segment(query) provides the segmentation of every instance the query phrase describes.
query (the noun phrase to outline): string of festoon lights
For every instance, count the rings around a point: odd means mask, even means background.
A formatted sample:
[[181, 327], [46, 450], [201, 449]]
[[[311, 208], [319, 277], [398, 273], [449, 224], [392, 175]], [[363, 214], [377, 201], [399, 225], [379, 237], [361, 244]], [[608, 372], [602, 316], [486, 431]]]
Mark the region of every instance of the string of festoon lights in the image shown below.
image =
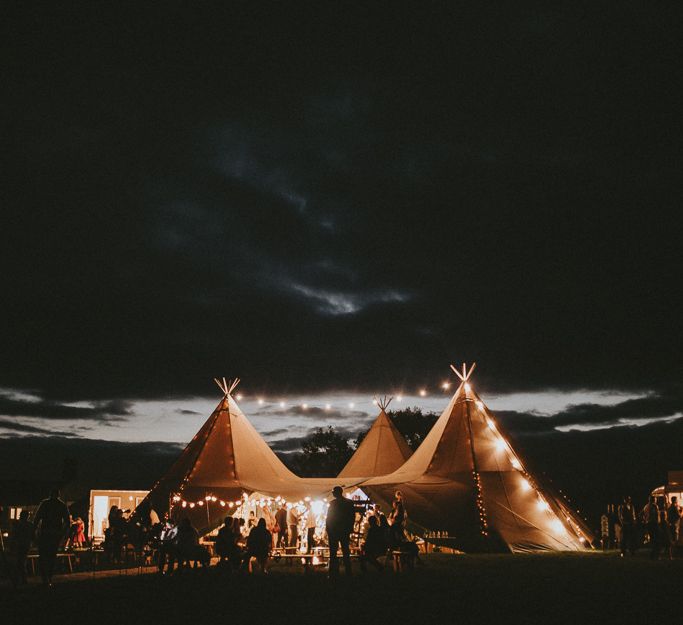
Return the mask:
[[310, 503], [311, 507], [315, 514], [320, 514], [325, 508], [329, 507], [329, 503], [321, 500], [312, 500], [309, 496], [296, 501], [288, 501], [283, 496], [271, 497], [262, 497], [258, 499], [251, 500], [249, 493], [243, 493], [240, 499], [234, 500], [225, 500], [213, 495], [206, 494], [203, 498], [194, 500], [183, 498], [180, 493], [172, 495], [171, 500], [173, 504], [185, 508], [193, 509], [196, 507], [201, 508], [207, 506], [211, 503], [215, 503], [222, 508], [238, 511], [244, 505], [250, 502], [263, 508], [274, 503], [278, 505], [283, 505], [290, 509], [296, 506], [300, 507]]

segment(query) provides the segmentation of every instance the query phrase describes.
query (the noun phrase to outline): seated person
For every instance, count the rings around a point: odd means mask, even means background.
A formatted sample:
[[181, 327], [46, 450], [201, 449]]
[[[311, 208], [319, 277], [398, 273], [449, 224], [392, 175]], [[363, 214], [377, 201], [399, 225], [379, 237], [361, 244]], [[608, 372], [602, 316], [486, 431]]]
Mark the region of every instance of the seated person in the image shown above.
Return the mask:
[[244, 561], [244, 566], [248, 567], [252, 573], [251, 562], [252, 557], [256, 559], [263, 573], [267, 573], [266, 566], [272, 542], [272, 534], [267, 530], [265, 518], [260, 518], [256, 526], [251, 530], [247, 539], [247, 548]]
[[377, 517], [373, 515], [368, 518], [369, 527], [367, 533], [365, 541], [362, 547], [362, 554], [360, 560], [362, 571], [366, 572], [368, 563], [380, 571], [384, 568], [377, 558], [386, 554], [388, 546], [385, 533], [379, 524]]

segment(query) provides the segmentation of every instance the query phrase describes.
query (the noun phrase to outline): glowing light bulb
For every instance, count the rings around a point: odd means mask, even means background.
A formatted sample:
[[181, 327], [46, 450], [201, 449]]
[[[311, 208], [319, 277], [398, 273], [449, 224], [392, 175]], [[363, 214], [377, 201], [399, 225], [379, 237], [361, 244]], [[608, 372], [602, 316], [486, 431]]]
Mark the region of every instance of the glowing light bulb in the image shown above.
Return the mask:
[[263, 405], [264, 401], [264, 399], [262, 398], [258, 398], [258, 403], [259, 405]]
[[445, 390], [448, 390], [450, 388], [450, 384], [449, 382], [445, 382], [442, 384], [442, 388]]
[[420, 389], [419, 394], [421, 397], [425, 397], [427, 393], [425, 389]]
[[527, 491], [531, 489], [531, 487], [529, 483], [526, 479], [522, 478], [521, 483], [521, 485], [524, 491]]
[[353, 408], [355, 407], [355, 403], [353, 402], [351, 402], [347, 405], [349, 405], [349, 408]]
[[302, 409], [306, 410], [308, 408], [308, 404], [307, 403], [303, 403], [302, 405]]
[[228, 508], [233, 508], [234, 507], [234, 503], [232, 501], [228, 502]]
[[378, 405], [378, 401], [375, 399], [373, 399], [372, 402], [374, 405]]
[[237, 394], [235, 398], [236, 398], [237, 401], [241, 401], [243, 396], [241, 395], [243, 394]]
[[511, 463], [514, 468], [519, 470], [520, 468], [521, 470], [521, 464], [518, 459], [513, 457]]
[[465, 383], [464, 386], [466, 392], [470, 392], [471, 391], [471, 387], [469, 383]]
[[219, 502], [219, 503], [221, 507], [225, 507], [226, 503], [226, 502], [222, 500], [220, 501]]
[[329, 411], [331, 408], [331, 404], [327, 403], [325, 406], [325, 410]]
[[562, 523], [559, 519], [556, 519], [551, 522], [551, 527], [553, 531], [557, 533], [561, 533], [565, 531], [565, 529]]
[[403, 398], [402, 395], [398, 395], [396, 398], [396, 400], [397, 402], [401, 402]]
[[279, 404], [280, 407], [283, 408], [285, 407], [285, 403], [284, 401], [280, 401]]

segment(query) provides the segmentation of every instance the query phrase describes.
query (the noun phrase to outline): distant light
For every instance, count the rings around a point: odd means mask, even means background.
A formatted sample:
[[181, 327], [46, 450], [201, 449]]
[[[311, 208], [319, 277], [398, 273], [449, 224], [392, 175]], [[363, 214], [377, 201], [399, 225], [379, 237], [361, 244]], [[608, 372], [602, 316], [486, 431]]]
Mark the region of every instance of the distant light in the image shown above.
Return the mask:
[[449, 389], [450, 388], [450, 384], [449, 382], [445, 382], [442, 384], [442, 388], [445, 390]]
[[258, 403], [259, 405], [263, 405], [264, 401], [264, 399], [262, 398], [258, 398]]
[[396, 400], [397, 402], [401, 402], [403, 398], [402, 395], [398, 395], [396, 398]]
[[235, 397], [237, 401], [241, 401], [243, 396], [241, 394], [237, 394]]
[[471, 391], [471, 387], [469, 383], [466, 382], [464, 385], [465, 390], [466, 392], [470, 392]]
[[582, 536], [579, 538], [580, 542], [585, 543], [586, 541], [585, 537]]
[[372, 402], [374, 405], [378, 405], [378, 401], [375, 399], [373, 399]]
[[195, 504], [194, 503], [190, 503], [189, 506], [190, 508], [194, 508], [195, 506]]
[[308, 408], [308, 404], [307, 403], [303, 403], [301, 407], [302, 407], [302, 409], [306, 410]]
[[283, 408], [285, 407], [285, 403], [286, 402], [282, 401], [280, 402], [279, 403], [280, 407]]
[[349, 405], [349, 408], [353, 408], [355, 407], [355, 403], [353, 402], [351, 402], [347, 405]]
[[419, 394], [421, 397], [425, 397], [427, 395], [427, 391], [425, 389], [421, 389], [419, 392]]
[[329, 403], [325, 405], [325, 410], [328, 410], [328, 412], [331, 408], [331, 403], [330, 405]]

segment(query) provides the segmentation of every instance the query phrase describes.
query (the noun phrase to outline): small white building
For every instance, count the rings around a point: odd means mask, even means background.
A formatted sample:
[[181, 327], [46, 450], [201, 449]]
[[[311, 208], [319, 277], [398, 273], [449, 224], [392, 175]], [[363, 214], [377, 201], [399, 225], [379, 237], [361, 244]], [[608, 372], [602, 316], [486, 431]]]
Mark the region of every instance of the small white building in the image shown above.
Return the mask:
[[105, 536], [105, 531], [108, 527], [108, 518], [109, 512], [114, 505], [126, 512], [128, 511], [132, 512], [145, 498], [149, 491], [145, 490], [90, 490], [90, 497], [88, 531], [88, 535], [95, 544], [103, 541]]

